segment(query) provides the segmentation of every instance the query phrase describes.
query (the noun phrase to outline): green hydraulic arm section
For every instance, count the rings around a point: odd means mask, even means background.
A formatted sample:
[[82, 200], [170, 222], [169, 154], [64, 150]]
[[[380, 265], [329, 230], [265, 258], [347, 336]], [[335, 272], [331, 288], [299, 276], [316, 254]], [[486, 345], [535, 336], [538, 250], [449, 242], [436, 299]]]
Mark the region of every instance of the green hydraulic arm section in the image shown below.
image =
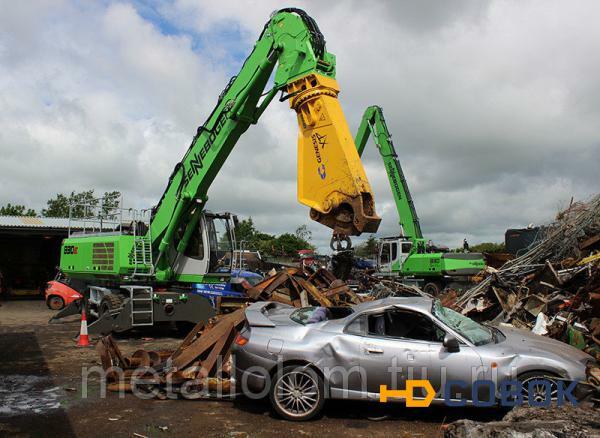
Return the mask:
[[362, 155], [370, 135], [378, 149], [384, 164], [392, 190], [403, 236], [413, 239], [422, 239], [423, 237], [417, 213], [403, 171], [393, 144], [391, 135], [387, 127], [382, 108], [378, 106], [371, 106], [366, 109], [355, 137], [355, 143], [360, 157]]
[[[160, 280], [166, 280], [173, 276], [165, 253], [173, 243], [175, 233], [180, 227], [183, 221], [187, 221], [184, 237], [179, 243], [178, 251], [182, 251], [186, 246], [199, 217], [199, 213], [208, 199], [207, 192], [214, 179], [239, 138], [251, 124], [256, 124], [259, 118], [278, 92], [283, 90], [289, 82], [313, 72], [328, 76], [335, 77], [335, 57], [325, 51], [325, 43], [315, 22], [303, 12], [289, 9], [277, 12], [267, 23], [253, 49], [237, 75], [232, 78], [219, 97], [217, 105], [207, 120], [199, 129], [183, 159], [175, 166], [166, 189], [155, 210], [151, 224], [152, 247], [158, 249], [156, 259], [156, 277]], [[274, 86], [263, 96], [263, 92], [277, 63]]]
[[396, 237], [383, 239], [381, 243], [385, 245], [391, 243], [400, 251], [403, 239], [409, 239], [412, 243], [410, 251], [403, 260], [398, 258], [391, 263], [389, 274], [407, 277], [425, 279], [425, 291], [434, 295], [438, 294], [448, 278], [455, 279], [460, 277], [464, 278], [475, 274], [485, 268], [485, 263], [481, 254], [475, 253], [466, 254], [446, 253], [427, 247], [426, 241], [423, 237], [417, 213], [389, 131], [381, 107], [377, 106], [371, 106], [366, 109], [357, 133], [355, 137], [355, 144], [361, 157], [368, 140], [371, 135], [384, 163], [394, 198], [402, 232], [401, 240]]
[[[173, 265], [176, 254], [184, 251], [191, 240], [208, 198], [208, 190], [239, 138], [252, 124], [256, 124], [269, 104], [281, 92], [280, 101], [289, 100], [290, 106], [296, 113], [300, 132], [298, 139], [298, 200], [310, 208], [310, 218], [333, 229], [334, 236], [359, 235], [363, 232], [375, 232], [381, 219], [376, 215], [372, 192], [337, 97], [340, 89], [335, 79], [336, 68], [335, 56], [326, 51], [324, 38], [315, 21], [301, 9], [287, 8], [273, 13], [238, 74], [232, 78], [220, 95], [216, 106], [204, 124], [199, 127], [187, 152], [171, 173], [167, 187], [153, 211], [147, 233], [143, 237], [151, 249], [153, 264], [147, 271], [158, 282], [178, 281]], [[124, 275], [137, 267], [136, 256], [140, 245], [132, 236], [67, 238], [63, 243], [61, 269], [70, 276], [89, 274], [98, 279]], [[274, 86], [265, 90], [272, 77]]]
[[[198, 130], [187, 153], [174, 169], [167, 187], [155, 211], [151, 224], [152, 247], [158, 249], [156, 259], [156, 276], [158, 280], [166, 280], [172, 276], [166, 254], [173, 243], [175, 233], [183, 224], [187, 228], [176, 250], [183, 251], [196, 225], [199, 211], [206, 202], [208, 189], [237, 141], [251, 124], [256, 124], [259, 118], [278, 92], [282, 92], [282, 100], [295, 97], [313, 86], [313, 96], [333, 91], [321, 85], [322, 77], [335, 79], [335, 56], [325, 50], [325, 41], [315, 21], [303, 11], [295, 8], [288, 8], [277, 11], [267, 23], [253, 49], [237, 76], [233, 77], [219, 98], [217, 106], [204, 124]], [[268, 92], [263, 91], [275, 70], [273, 87]], [[309, 85], [304, 85], [302, 78], [311, 78]], [[297, 113], [302, 110], [295, 107]]]

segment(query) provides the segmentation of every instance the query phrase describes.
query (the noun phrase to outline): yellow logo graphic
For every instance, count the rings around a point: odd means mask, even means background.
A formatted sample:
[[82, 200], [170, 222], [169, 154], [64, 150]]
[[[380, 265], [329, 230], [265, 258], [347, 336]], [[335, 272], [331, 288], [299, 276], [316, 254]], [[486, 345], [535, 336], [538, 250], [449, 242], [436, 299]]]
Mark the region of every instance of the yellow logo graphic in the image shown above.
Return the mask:
[[[435, 391], [431, 384], [428, 380], [407, 380], [405, 390], [392, 390], [387, 388], [387, 385], [380, 385], [380, 402], [384, 403], [388, 402], [388, 398], [396, 398], [405, 399], [406, 407], [429, 407], [435, 395]], [[424, 388], [426, 392], [425, 398], [421, 399], [414, 399], [414, 388]]]

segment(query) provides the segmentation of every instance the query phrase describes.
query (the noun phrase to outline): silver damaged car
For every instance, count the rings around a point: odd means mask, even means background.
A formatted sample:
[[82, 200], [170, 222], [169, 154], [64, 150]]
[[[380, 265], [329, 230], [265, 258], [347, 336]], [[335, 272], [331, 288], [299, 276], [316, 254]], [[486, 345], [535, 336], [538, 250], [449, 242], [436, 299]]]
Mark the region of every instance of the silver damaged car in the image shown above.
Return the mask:
[[[274, 410], [284, 418], [292, 420], [307, 420], [318, 414], [322, 409], [326, 398], [380, 401], [380, 387], [385, 384], [387, 389], [403, 389], [407, 380], [428, 380], [436, 392], [433, 404], [451, 400], [469, 404], [476, 400], [497, 401], [497, 385], [493, 393], [488, 385], [473, 385], [478, 380], [493, 381], [496, 385], [508, 380], [517, 380], [524, 383], [522, 397], [526, 400], [547, 397], [548, 387], [527, 385], [528, 380], [544, 378], [551, 382], [550, 392], [555, 395], [558, 381], [586, 381], [586, 369], [593, 361], [592, 357], [564, 343], [510, 327], [495, 327], [482, 325], [450, 309], [443, 307], [438, 300], [420, 297], [395, 297], [362, 303], [349, 308], [295, 307], [273, 302], [254, 303], [246, 309], [247, 323], [234, 342], [236, 387], [250, 397], [269, 397]], [[414, 393], [414, 399], [424, 398], [428, 394], [417, 388]]]

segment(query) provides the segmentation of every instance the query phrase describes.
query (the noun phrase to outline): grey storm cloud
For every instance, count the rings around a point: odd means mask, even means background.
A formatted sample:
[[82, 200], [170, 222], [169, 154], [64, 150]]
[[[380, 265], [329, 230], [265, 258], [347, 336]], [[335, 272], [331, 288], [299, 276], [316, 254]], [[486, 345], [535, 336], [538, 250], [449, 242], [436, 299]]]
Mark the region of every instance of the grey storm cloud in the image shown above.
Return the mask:
[[[572, 197], [585, 198], [600, 190], [597, 167], [600, 160], [600, 56], [599, 4], [592, 1], [570, 2], [548, 1], [509, 2], [497, 1], [318, 1], [292, 2], [316, 18], [332, 53], [336, 53], [342, 105], [354, 132], [367, 105], [382, 105], [427, 237], [457, 247], [465, 236], [472, 242], [502, 241], [505, 228], [549, 221]], [[128, 205], [144, 208], [157, 202], [173, 167], [186, 150], [195, 131], [208, 115], [231, 74], [235, 74], [272, 11], [282, 6], [277, 0], [263, 1], [81, 2], [67, 1], [12, 2], [0, 16], [0, 204], [18, 202], [39, 209], [56, 193], [90, 188], [123, 191]], [[308, 220], [308, 209], [296, 202], [296, 119], [286, 104], [274, 103], [240, 140], [210, 189], [208, 208], [251, 216], [265, 232], [282, 233], [308, 223], [316, 245], [325, 250], [330, 231]], [[398, 221], [385, 172], [373, 145], [368, 145], [363, 160], [383, 222], [378, 235], [398, 234]], [[157, 23], [169, 23], [167, 33]]]

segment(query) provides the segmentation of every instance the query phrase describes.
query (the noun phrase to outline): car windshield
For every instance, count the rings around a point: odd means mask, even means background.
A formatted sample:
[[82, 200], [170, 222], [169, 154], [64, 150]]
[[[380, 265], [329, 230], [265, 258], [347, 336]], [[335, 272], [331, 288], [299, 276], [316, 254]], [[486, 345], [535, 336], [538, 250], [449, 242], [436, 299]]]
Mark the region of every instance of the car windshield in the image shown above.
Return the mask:
[[490, 329], [451, 309], [444, 307], [439, 300], [436, 300], [433, 305], [432, 313], [442, 322], [454, 330], [467, 339], [476, 346], [488, 344], [494, 341], [494, 334]]

